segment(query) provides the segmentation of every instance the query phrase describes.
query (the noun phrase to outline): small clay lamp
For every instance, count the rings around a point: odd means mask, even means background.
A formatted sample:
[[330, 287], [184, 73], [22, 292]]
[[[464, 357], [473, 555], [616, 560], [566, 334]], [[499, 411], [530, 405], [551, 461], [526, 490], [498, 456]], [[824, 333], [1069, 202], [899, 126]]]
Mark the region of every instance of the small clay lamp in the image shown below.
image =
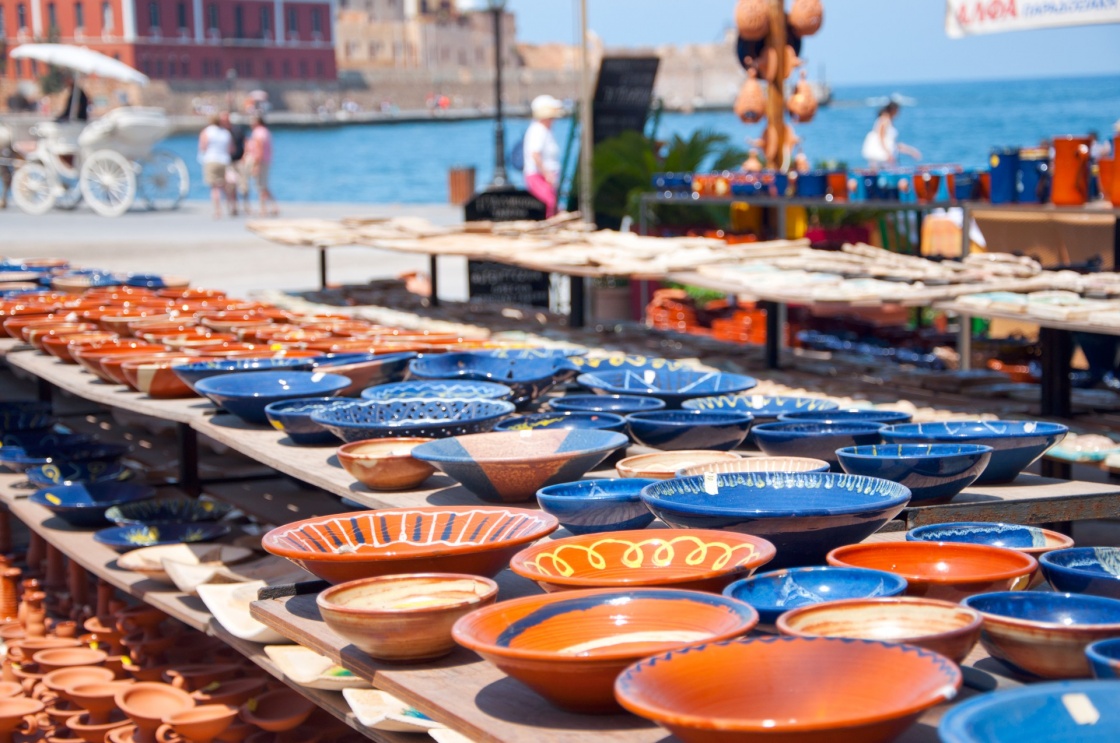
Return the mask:
[[228, 729], [238, 714], [237, 708], [227, 705], [203, 705], [175, 713], [164, 718], [164, 723], [157, 732], [158, 740], [163, 741], [167, 739], [165, 731], [170, 730], [192, 743], [209, 743]]
[[44, 710], [44, 705], [38, 700], [21, 698], [0, 699], [0, 743], [12, 743], [15, 739], [17, 732], [27, 735], [32, 735], [38, 732], [39, 724], [36, 716]]
[[156, 733], [164, 718], [195, 706], [194, 701], [187, 692], [162, 683], [143, 682], [134, 684], [117, 693], [115, 699], [117, 707], [127, 715], [135, 724], [136, 728], [132, 737], [132, 743], [156, 743]]

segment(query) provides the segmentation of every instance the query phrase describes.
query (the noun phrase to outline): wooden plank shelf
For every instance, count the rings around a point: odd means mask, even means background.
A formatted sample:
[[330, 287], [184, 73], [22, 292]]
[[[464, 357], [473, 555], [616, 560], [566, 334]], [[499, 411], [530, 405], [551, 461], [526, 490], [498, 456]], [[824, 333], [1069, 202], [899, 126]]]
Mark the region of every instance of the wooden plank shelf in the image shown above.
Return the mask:
[[203, 490], [205, 494], [234, 506], [265, 524], [276, 526], [308, 518], [331, 515], [352, 510], [337, 498], [317, 488], [303, 487], [298, 483], [286, 478], [273, 479], [205, 485]]

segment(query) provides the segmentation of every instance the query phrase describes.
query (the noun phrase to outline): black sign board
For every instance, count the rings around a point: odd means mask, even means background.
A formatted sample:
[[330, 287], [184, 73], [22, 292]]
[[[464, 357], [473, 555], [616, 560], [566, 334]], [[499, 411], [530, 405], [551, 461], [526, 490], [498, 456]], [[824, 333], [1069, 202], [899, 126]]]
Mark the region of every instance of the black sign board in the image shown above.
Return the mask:
[[[468, 264], [469, 295], [471, 299], [507, 305], [516, 305], [549, 308], [549, 274], [495, 262], [470, 260]], [[546, 219], [546, 209], [543, 203], [527, 191], [514, 189], [483, 192], [475, 195], [465, 206], [465, 221], [490, 221], [541, 220]]]
[[595, 144], [628, 131], [643, 131], [653, 98], [653, 90], [659, 63], [659, 57], [607, 57], [602, 60], [592, 105], [593, 115], [593, 140]]

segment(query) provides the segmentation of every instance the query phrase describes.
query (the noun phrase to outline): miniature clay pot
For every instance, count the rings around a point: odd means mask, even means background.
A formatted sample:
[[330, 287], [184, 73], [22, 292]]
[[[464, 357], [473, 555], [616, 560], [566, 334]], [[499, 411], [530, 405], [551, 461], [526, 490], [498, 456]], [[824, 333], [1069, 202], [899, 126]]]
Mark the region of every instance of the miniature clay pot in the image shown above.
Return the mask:
[[91, 725], [103, 725], [110, 722], [111, 714], [117, 707], [116, 695], [131, 686], [132, 682], [122, 681], [112, 681], [110, 682], [87, 683], [71, 686], [64, 691], [64, 696], [75, 704], [88, 712], [87, 722]]
[[60, 669], [81, 666], [97, 666], [103, 664], [108, 656], [103, 651], [77, 647], [79, 648], [60, 648], [41, 650], [35, 653], [32, 658], [44, 674]]
[[281, 688], [261, 695], [241, 707], [239, 712], [241, 721], [254, 725], [266, 731], [280, 733], [299, 727], [308, 717], [315, 708], [313, 703], [295, 691], [285, 688]]
[[129, 686], [118, 692], [115, 697], [117, 707], [127, 715], [137, 726], [133, 736], [134, 743], [156, 743], [156, 731], [163, 722], [163, 718], [193, 707], [194, 701], [189, 694], [168, 684], [141, 682]]
[[157, 731], [157, 738], [160, 743], [177, 743], [185, 739], [193, 743], [210, 743], [227, 729], [238, 715], [238, 708], [226, 705], [205, 705], [181, 711], [165, 717], [164, 722]]
[[17, 732], [27, 735], [31, 735], [37, 732], [40, 727], [36, 716], [44, 710], [44, 705], [36, 700], [20, 698], [0, 699], [0, 743], [12, 743]]

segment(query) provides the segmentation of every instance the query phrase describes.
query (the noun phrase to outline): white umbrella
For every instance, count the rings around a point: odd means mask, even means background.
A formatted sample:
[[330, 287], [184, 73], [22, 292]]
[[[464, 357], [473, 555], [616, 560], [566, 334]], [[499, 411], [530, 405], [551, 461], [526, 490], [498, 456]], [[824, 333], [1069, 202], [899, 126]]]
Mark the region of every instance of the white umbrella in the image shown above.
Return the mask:
[[19, 45], [9, 53], [12, 59], [32, 59], [51, 65], [71, 70], [77, 73], [144, 85], [150, 81], [148, 77], [128, 65], [113, 58], [85, 47], [61, 44], [47, 44], [32, 43]]

